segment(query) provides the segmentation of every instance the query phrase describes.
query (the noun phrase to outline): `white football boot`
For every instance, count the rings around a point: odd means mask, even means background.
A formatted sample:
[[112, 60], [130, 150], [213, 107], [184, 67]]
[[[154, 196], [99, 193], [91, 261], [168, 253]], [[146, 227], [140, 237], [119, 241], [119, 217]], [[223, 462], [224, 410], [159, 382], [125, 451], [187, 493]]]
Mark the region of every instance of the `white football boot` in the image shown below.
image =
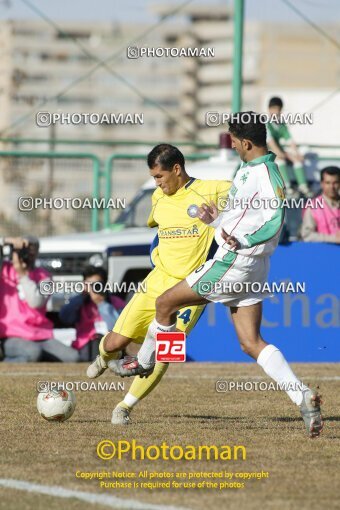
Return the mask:
[[127, 409], [123, 407], [119, 406], [119, 403], [115, 408], [112, 413], [112, 417], [111, 422], [114, 425], [127, 425], [131, 424], [130, 411]]
[[98, 355], [94, 361], [88, 366], [87, 371], [86, 373], [89, 378], [93, 379], [98, 377], [103, 374], [108, 367], [108, 366], [101, 356], [102, 355]]

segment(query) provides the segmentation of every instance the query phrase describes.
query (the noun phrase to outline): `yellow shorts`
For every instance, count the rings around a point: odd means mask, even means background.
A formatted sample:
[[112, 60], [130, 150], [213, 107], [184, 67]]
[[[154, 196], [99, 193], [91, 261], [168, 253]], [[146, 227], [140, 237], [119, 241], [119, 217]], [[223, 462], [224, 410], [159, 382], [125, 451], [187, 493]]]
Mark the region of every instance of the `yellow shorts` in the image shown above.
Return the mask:
[[[114, 332], [133, 339], [134, 342], [141, 343], [143, 342], [150, 324], [155, 317], [155, 302], [157, 298], [167, 290], [182, 280], [169, 276], [158, 268], [154, 268], [149, 274], [144, 281], [146, 292], [142, 292], [136, 293], [129, 303], [125, 307], [119, 317], [113, 329]], [[196, 324], [206, 305], [199, 306], [193, 306], [182, 308], [177, 314], [177, 329], [188, 334]]]

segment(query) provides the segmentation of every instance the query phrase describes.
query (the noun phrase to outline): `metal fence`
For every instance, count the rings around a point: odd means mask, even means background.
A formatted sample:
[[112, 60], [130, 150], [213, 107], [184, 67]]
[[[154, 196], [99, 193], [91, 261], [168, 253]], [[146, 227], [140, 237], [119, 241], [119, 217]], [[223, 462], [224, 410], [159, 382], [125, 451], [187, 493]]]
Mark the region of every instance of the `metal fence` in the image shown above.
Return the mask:
[[[56, 146], [61, 147], [67, 145], [96, 145], [96, 152], [38, 151], [19, 150], [23, 145], [36, 143], [39, 148], [50, 141], [41, 139], [0, 139], [0, 142], [6, 142], [18, 150], [0, 151], [0, 211], [1, 235], [16, 235], [33, 234], [40, 236], [63, 234], [108, 228], [117, 218], [121, 211], [112, 207], [102, 209], [97, 207], [74, 207], [73, 203], [67, 207], [43, 207], [30, 207], [19, 203], [20, 197], [29, 197], [33, 199], [100, 199], [121, 198], [129, 202], [147, 179], [149, 174], [146, 162], [146, 153], [156, 142], [116, 140], [112, 141], [59, 140], [55, 141]], [[340, 156], [339, 147], [313, 146], [318, 152], [318, 161], [317, 170], [329, 164], [339, 164]], [[216, 148], [216, 145], [191, 142], [176, 142], [176, 145], [186, 147], [186, 152], [193, 148], [197, 151]], [[186, 160], [193, 161], [208, 159], [211, 155], [202, 152], [186, 155]], [[129, 147], [129, 152], [118, 152], [118, 147]], [[98, 155], [101, 146], [106, 150]], [[115, 147], [115, 153], [110, 153]]]
[[[148, 177], [148, 170], [146, 164], [146, 153], [140, 154], [121, 153], [109, 155], [104, 162], [96, 154], [72, 152], [40, 152], [12, 150], [13, 151], [0, 151], [0, 209], [1, 235], [12, 236], [33, 234], [41, 237], [88, 231], [97, 231], [101, 228], [107, 228], [114, 222], [121, 210], [113, 207], [95, 207], [100, 203], [100, 199], [121, 198], [128, 203]], [[185, 156], [187, 160], [194, 161], [211, 157], [207, 154], [192, 154]]]
[[53, 235], [85, 231], [90, 229], [99, 230], [99, 215], [98, 210], [87, 207], [78, 208], [79, 203], [63, 202], [62, 207], [59, 199], [92, 198], [99, 196], [100, 160], [96, 155], [88, 153], [68, 153], [46, 152], [16, 151], [0, 151], [0, 211], [1, 235], [19, 235], [30, 234], [40, 236]]

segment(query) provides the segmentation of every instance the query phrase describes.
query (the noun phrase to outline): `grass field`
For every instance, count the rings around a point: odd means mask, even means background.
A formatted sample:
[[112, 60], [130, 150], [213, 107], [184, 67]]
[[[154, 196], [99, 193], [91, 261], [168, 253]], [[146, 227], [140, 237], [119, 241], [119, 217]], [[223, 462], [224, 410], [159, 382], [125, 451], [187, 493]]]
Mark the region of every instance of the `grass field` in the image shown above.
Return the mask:
[[[58, 487], [59, 496], [27, 491], [30, 485], [19, 491], [17, 482], [10, 488], [0, 486], [0, 507], [12, 510], [66, 508], [72, 510], [115, 508], [147, 509], [177, 507], [195, 509], [227, 508], [231, 510], [248, 510], [266, 508], [273, 510], [339, 508], [340, 492], [338, 480], [340, 440], [339, 394], [340, 372], [338, 364], [297, 364], [292, 366], [305, 383], [319, 386], [325, 403], [323, 409], [325, 427], [321, 438], [314, 440], [308, 438], [298, 410], [283, 392], [263, 391], [218, 393], [215, 389], [216, 380], [253, 381], [265, 380], [256, 364], [207, 364], [195, 363], [171, 366], [159, 387], [135, 409], [132, 415], [133, 424], [127, 427], [113, 427], [110, 422], [111, 411], [123, 395], [123, 391], [77, 391], [77, 409], [69, 421], [62, 423], [48, 423], [39, 416], [36, 409], [36, 381], [86, 381], [85, 365], [37, 364], [18, 365], [0, 363], [1, 410], [1, 453], [0, 478]], [[222, 490], [214, 489], [100, 489], [98, 479], [86, 480], [75, 477], [76, 472], [114, 471], [192, 472], [270, 472], [267, 479], [247, 481], [243, 489], [231, 488]], [[164, 440], [169, 444], [245, 445], [248, 459], [235, 461], [132, 461], [128, 459], [103, 461], [96, 454], [97, 443], [105, 438], [114, 441], [135, 439], [142, 445], [161, 444]], [[101, 381], [124, 381], [126, 391], [132, 380], [121, 380], [105, 372]], [[61, 488], [74, 490], [83, 495], [83, 501], [72, 496], [76, 493], [62, 493]], [[98, 495], [102, 498], [90, 503], [88, 494]]]

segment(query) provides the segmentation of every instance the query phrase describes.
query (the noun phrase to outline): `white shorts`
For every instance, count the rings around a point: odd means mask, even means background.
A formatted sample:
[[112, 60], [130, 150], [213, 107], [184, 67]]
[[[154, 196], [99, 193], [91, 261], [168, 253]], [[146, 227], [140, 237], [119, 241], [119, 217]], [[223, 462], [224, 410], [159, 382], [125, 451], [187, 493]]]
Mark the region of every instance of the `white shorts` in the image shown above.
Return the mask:
[[267, 297], [271, 297], [270, 293], [262, 291], [263, 284], [267, 282], [269, 267], [269, 256], [259, 257], [250, 257], [241, 255], [232, 251], [227, 251], [223, 258], [209, 260], [189, 275], [186, 280], [192, 290], [207, 300], [214, 302], [219, 302], [231, 307], [249, 306], [262, 301]]

